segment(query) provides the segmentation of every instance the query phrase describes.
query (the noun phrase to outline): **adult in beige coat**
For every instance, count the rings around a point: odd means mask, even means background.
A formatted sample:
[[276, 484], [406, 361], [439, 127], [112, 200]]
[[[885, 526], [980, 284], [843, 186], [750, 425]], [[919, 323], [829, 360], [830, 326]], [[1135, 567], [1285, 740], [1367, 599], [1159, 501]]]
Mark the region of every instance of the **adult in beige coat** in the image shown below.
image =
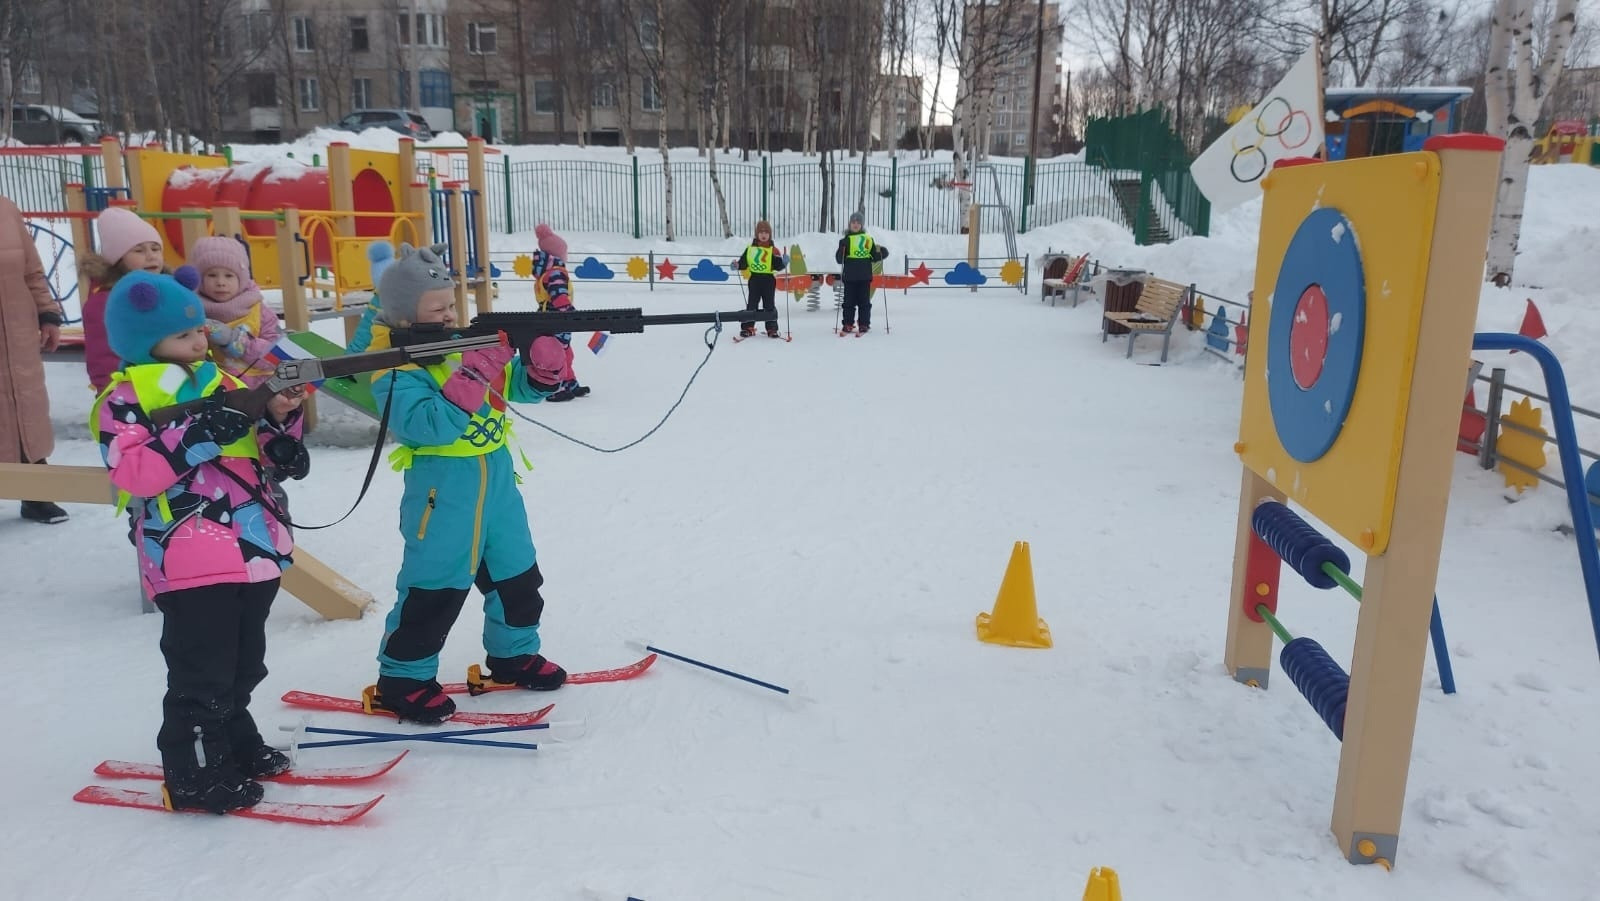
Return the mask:
[[[53, 450], [53, 434], [41, 351], [52, 351], [58, 346], [62, 321], [61, 308], [52, 297], [38, 251], [16, 204], [0, 196], [0, 463], [42, 463]], [[21, 507], [24, 519], [53, 524], [67, 519], [65, 511], [51, 501], [24, 501]]]

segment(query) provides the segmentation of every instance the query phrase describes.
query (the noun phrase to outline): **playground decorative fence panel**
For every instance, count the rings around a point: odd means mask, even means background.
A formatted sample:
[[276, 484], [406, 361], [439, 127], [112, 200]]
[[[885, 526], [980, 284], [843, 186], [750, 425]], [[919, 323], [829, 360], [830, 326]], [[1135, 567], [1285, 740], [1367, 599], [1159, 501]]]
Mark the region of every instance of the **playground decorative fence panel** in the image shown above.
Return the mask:
[[12, 200], [24, 211], [58, 212], [66, 210], [65, 184], [80, 183], [89, 188], [105, 185], [102, 159], [94, 154], [76, 155], [8, 154], [0, 157], [0, 194]]

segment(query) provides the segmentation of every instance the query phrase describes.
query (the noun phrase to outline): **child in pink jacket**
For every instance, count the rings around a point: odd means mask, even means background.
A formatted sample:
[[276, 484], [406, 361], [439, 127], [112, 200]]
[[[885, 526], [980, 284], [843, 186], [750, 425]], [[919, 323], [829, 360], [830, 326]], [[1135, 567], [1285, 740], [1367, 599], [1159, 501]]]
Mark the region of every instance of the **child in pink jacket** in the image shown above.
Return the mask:
[[[248, 710], [251, 692], [265, 678], [265, 623], [283, 571], [293, 562], [291, 533], [272, 504], [260, 460], [294, 461], [285, 474], [302, 479], [310, 469], [303, 445], [299, 396], [276, 395], [259, 421], [223, 405], [217, 393], [244, 385], [207, 359], [209, 345], [201, 302], [189, 286], [170, 276], [135, 272], [122, 277], [108, 295], [104, 316], [110, 349], [126, 364], [112, 373], [95, 403], [91, 424], [121, 503], [135, 507], [135, 539], [143, 588], [164, 615], [160, 645], [168, 670], [162, 725], [156, 739], [165, 775], [164, 794], [169, 807], [220, 813], [257, 804], [263, 793], [256, 779], [284, 772], [290, 760], [266, 744]], [[210, 396], [216, 403], [162, 427], [153, 423], [153, 410]]]
[[124, 275], [138, 271], [160, 273], [164, 271], [162, 239], [157, 229], [128, 208], [108, 207], [96, 217], [97, 251], [78, 254], [76, 266], [91, 280], [91, 288], [82, 308], [82, 324], [84, 332], [85, 364], [92, 389], [97, 394], [106, 388], [112, 374], [121, 364], [107, 341], [104, 317], [109, 292]]
[[253, 388], [273, 375], [273, 366], [266, 361], [283, 334], [276, 312], [263, 304], [261, 291], [251, 277], [249, 257], [244, 244], [232, 237], [208, 237], [195, 242], [188, 255], [188, 263], [199, 272], [201, 279], [198, 291], [207, 319], [206, 327], [215, 362]]

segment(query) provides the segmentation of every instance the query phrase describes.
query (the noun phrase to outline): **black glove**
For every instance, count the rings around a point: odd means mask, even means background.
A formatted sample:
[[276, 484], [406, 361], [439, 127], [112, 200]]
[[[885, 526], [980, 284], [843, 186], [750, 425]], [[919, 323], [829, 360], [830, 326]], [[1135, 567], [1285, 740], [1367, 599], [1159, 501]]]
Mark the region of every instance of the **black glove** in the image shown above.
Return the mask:
[[250, 433], [255, 421], [245, 414], [225, 406], [221, 398], [213, 395], [202, 410], [195, 416], [195, 424], [205, 431], [216, 444], [224, 446], [243, 438]]
[[277, 435], [266, 443], [263, 450], [268, 462], [269, 476], [274, 480], [280, 482], [286, 479], [302, 480], [309, 474], [310, 466], [309, 454], [303, 442], [289, 435]]

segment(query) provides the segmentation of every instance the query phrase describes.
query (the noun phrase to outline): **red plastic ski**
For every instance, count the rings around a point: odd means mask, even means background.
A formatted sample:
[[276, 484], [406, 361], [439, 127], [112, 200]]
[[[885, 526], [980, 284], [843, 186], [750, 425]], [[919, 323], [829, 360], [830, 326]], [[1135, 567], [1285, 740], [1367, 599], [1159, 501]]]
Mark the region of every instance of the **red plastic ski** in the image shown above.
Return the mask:
[[[257, 781], [302, 785], [353, 783], [370, 780], [386, 774], [398, 764], [409, 752], [403, 750], [399, 755], [384, 761], [358, 766], [326, 768], [295, 768], [277, 775], [263, 778]], [[123, 761], [107, 760], [97, 766], [94, 772], [98, 775], [111, 778], [142, 779], [160, 780], [165, 777], [161, 765]]]
[[[653, 653], [627, 666], [606, 670], [572, 673], [568, 675], [565, 685], [626, 681], [641, 675], [655, 663], [658, 655]], [[501, 684], [486, 680], [482, 675], [480, 665], [474, 664], [469, 667], [467, 681], [463, 683], [445, 683], [442, 687], [447, 694], [467, 693], [475, 696], [489, 692], [511, 690], [525, 690], [514, 684]]]
[[[380, 708], [366, 709], [359, 698], [342, 698], [328, 695], [297, 691], [289, 691], [282, 696], [281, 701], [292, 706], [321, 710], [346, 712], [399, 719], [393, 713]], [[463, 711], [457, 710], [446, 722], [472, 725], [493, 726], [523, 726], [537, 724], [548, 716], [555, 706], [551, 704], [537, 710], [517, 713], [492, 713]]]
[[[379, 795], [363, 803], [344, 805], [289, 803], [262, 801], [253, 807], [230, 811], [230, 815], [249, 818], [310, 825], [345, 825], [354, 822], [375, 807], [384, 796]], [[161, 793], [116, 789], [100, 786], [87, 786], [73, 796], [73, 800], [83, 803], [133, 808], [170, 813], [207, 813], [204, 811], [174, 811], [164, 805]]]

